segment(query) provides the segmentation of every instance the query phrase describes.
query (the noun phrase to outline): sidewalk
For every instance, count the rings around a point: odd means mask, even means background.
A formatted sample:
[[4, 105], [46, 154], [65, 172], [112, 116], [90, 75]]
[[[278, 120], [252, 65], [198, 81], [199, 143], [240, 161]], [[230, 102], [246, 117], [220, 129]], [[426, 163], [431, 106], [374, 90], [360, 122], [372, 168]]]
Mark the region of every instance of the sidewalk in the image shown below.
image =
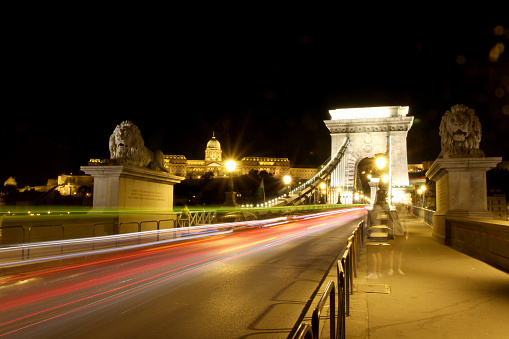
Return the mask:
[[[490, 339], [509, 338], [509, 274], [439, 243], [431, 238], [431, 228], [407, 212], [398, 217], [409, 229], [410, 235], [403, 249], [402, 271], [404, 275], [398, 274], [396, 256], [394, 258], [394, 275], [388, 275], [390, 246], [384, 246], [382, 257], [382, 276], [376, 279], [368, 279], [368, 264], [372, 268], [371, 255], [377, 247], [365, 246], [361, 249], [357, 278], [354, 278], [354, 292], [350, 297], [350, 316], [346, 316], [346, 339], [369, 338], [381, 339], [404, 338], [433, 338], [437, 339], [460, 338]], [[311, 314], [330, 279], [337, 283], [337, 272], [334, 266], [322, 285], [303, 321], [311, 324]], [[327, 301], [320, 325], [321, 338], [329, 338], [329, 306]]]
[[[359, 263], [358, 277], [354, 279], [354, 294], [350, 296], [350, 316], [346, 318], [346, 338], [504, 338], [509, 338], [509, 275], [478, 260], [461, 253], [437, 242], [431, 238], [431, 228], [405, 211], [399, 218], [409, 227], [410, 235], [403, 249], [402, 271], [405, 275], [398, 275], [396, 256], [394, 258], [394, 275], [387, 275], [388, 269], [389, 245], [383, 254], [382, 277], [375, 279], [368, 279], [368, 263], [371, 264], [371, 254], [375, 246], [363, 246]], [[327, 277], [326, 282], [333, 278], [337, 281], [335, 272], [331, 272], [331, 278]]]

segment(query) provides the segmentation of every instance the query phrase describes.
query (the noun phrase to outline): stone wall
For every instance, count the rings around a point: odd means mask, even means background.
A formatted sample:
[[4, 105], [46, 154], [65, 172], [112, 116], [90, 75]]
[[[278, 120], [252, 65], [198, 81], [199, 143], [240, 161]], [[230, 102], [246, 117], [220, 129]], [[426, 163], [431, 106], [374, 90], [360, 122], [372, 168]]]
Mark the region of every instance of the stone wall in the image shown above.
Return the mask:
[[509, 273], [509, 222], [482, 219], [460, 218], [448, 217], [446, 220], [445, 233], [448, 244], [455, 249], [485, 262]]

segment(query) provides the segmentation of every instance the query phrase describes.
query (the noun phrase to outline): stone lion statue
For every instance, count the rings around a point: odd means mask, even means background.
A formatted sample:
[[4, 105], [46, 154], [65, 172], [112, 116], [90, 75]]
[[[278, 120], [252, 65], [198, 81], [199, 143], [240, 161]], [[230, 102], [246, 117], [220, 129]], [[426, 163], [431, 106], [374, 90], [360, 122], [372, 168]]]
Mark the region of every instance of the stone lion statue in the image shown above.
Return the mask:
[[153, 152], [146, 147], [145, 148], [144, 140], [138, 127], [129, 121], [123, 121], [121, 124], [117, 125], [109, 139], [110, 159], [117, 160], [120, 164], [135, 165], [133, 166], [146, 167], [157, 170], [168, 171], [164, 167], [164, 155], [160, 150]]
[[482, 132], [481, 125], [478, 118], [475, 114], [475, 110], [468, 107], [462, 104], [452, 106], [450, 111], [446, 111], [442, 119], [439, 130], [439, 134], [441, 137], [441, 152], [439, 156], [446, 158], [451, 156], [456, 157], [484, 157], [484, 152], [479, 148]]

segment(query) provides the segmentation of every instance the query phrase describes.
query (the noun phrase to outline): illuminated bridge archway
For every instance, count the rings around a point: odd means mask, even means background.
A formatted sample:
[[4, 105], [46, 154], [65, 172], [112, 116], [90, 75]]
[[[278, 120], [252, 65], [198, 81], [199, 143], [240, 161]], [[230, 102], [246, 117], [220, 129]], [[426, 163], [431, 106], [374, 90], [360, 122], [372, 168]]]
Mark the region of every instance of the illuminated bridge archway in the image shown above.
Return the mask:
[[413, 123], [413, 117], [408, 115], [409, 106], [389, 106], [385, 107], [351, 108], [330, 110], [331, 120], [324, 121], [331, 134], [331, 156], [336, 154], [345, 141], [349, 139], [349, 144], [339, 164], [330, 174], [330, 192], [336, 196], [332, 197], [333, 201], [337, 201], [337, 189], [341, 188], [342, 203], [353, 203], [354, 191], [358, 189], [356, 181], [358, 164], [362, 159], [374, 157], [376, 154], [383, 153], [387, 154], [389, 159], [389, 175], [391, 179], [393, 196], [402, 198], [405, 188], [409, 185], [407, 151], [407, 135]]
[[318, 172], [314, 177], [290, 192], [289, 196], [281, 197], [276, 204], [281, 205], [294, 205], [310, 203], [317, 203], [317, 196], [323, 195], [320, 187], [321, 183], [326, 183], [326, 202], [331, 203], [339, 203], [348, 204], [355, 203], [354, 198], [355, 191], [361, 190], [361, 184], [356, 181], [358, 164], [362, 160], [366, 158], [372, 158], [381, 153], [386, 154], [389, 164], [388, 168], [391, 185], [391, 195], [396, 198], [392, 202], [404, 202], [409, 200], [409, 196], [404, 192], [409, 185], [407, 151], [407, 135], [413, 123], [413, 117], [408, 115], [409, 106], [389, 106], [385, 107], [351, 108], [330, 110], [331, 120], [324, 121], [331, 134], [331, 156], [320, 168]]

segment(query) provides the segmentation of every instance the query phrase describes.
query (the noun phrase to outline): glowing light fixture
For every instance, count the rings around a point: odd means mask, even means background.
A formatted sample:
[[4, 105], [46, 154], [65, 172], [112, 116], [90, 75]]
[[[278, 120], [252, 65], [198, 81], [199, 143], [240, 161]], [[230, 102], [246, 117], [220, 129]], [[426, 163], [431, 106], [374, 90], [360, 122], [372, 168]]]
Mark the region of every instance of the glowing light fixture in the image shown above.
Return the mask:
[[231, 161], [226, 161], [226, 168], [228, 172], [232, 172], [235, 171], [236, 167], [236, 163], [237, 162], [229, 160]]
[[386, 106], [384, 107], [353, 108], [329, 110], [330, 115], [332, 120], [362, 119], [379, 118], [400, 117], [408, 115], [409, 106]]
[[379, 169], [383, 169], [386, 165], [387, 160], [386, 160], [385, 156], [378, 156], [376, 159], [376, 164]]
[[289, 175], [285, 175], [283, 179], [284, 182], [287, 186], [291, 181], [291, 177]]

